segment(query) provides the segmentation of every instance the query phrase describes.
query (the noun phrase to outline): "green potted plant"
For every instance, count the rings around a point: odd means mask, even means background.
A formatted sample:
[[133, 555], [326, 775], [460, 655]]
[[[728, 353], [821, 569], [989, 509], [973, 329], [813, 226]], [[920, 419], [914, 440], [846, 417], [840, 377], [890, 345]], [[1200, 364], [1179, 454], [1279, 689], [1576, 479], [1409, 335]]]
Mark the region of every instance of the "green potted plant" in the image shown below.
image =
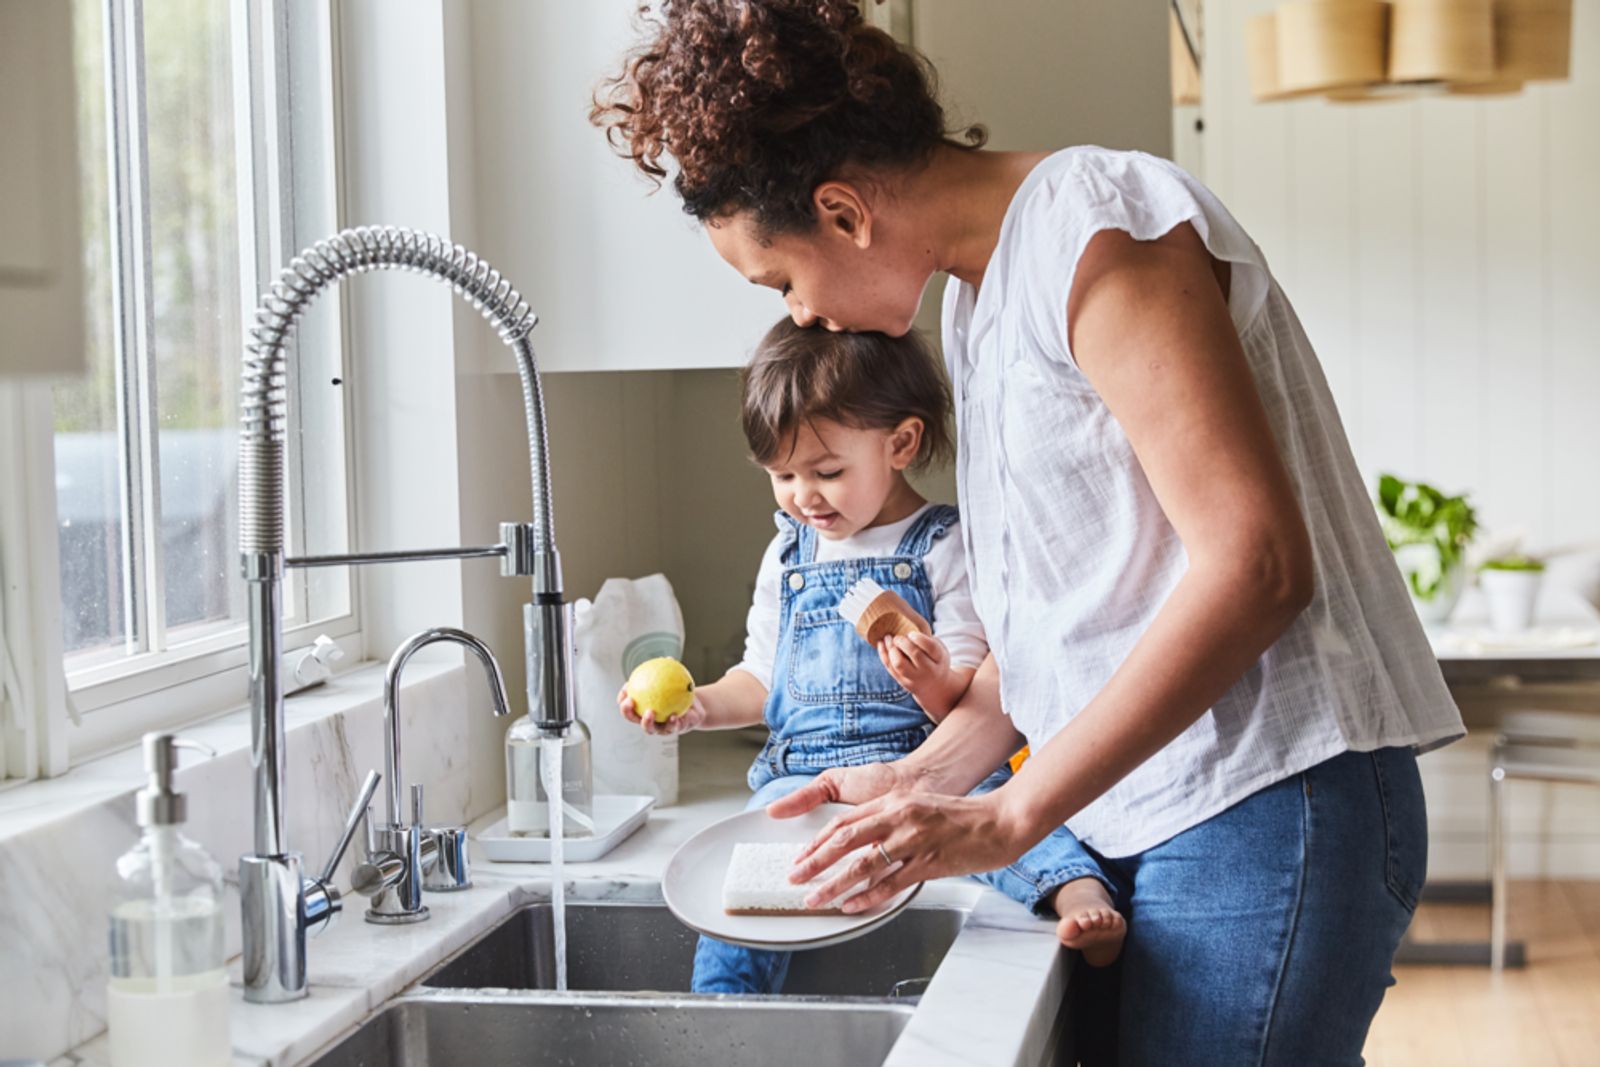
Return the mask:
[[1521, 553], [1511, 553], [1491, 557], [1480, 566], [1479, 577], [1489, 612], [1491, 626], [1496, 632], [1510, 633], [1524, 631], [1532, 626], [1545, 563], [1541, 558]]
[[1448, 496], [1427, 483], [1406, 481], [1385, 473], [1379, 479], [1376, 507], [1385, 536], [1405, 579], [1418, 615], [1425, 622], [1443, 622], [1452, 612], [1466, 583], [1464, 553], [1478, 529], [1476, 514], [1465, 495]]

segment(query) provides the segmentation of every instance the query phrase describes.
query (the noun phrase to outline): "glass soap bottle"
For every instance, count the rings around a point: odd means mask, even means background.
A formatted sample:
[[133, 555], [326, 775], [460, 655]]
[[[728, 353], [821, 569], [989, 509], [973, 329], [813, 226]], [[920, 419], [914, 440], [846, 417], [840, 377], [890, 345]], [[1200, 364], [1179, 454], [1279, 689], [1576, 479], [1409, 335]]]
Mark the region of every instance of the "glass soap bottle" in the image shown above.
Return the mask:
[[167, 733], [150, 733], [143, 740], [148, 785], [136, 795], [136, 818], [143, 832], [140, 841], [116, 861], [116, 896], [109, 922], [110, 974], [107, 992], [110, 1061], [116, 1067], [226, 1067], [232, 1060], [229, 1032], [230, 997], [225, 967], [222, 868], [202, 847], [179, 832], [186, 818], [186, 797], [172, 788], [179, 746], [211, 751]]
[[545, 730], [526, 714], [514, 721], [507, 734], [507, 829], [511, 836], [546, 838], [550, 836], [550, 809], [547, 786], [555, 776], [560, 779], [562, 835], [564, 839], [587, 837], [594, 834], [592, 749], [589, 728], [575, 718], [563, 732]]

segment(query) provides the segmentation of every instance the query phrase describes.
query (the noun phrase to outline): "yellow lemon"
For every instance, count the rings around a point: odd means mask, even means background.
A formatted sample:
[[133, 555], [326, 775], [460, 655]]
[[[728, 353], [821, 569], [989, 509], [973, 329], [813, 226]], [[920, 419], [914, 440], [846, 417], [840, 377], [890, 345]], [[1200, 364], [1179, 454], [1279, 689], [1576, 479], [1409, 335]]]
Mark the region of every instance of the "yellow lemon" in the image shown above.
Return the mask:
[[689, 670], [674, 658], [659, 657], [640, 664], [632, 673], [625, 688], [640, 715], [652, 713], [657, 723], [663, 723], [686, 712], [693, 702], [694, 682]]

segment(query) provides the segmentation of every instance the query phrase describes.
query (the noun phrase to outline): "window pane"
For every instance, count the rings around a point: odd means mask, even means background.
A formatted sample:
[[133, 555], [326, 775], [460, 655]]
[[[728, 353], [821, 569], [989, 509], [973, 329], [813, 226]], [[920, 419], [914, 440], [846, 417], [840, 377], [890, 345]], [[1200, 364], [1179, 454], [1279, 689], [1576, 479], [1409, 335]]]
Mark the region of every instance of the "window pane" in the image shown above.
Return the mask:
[[243, 339], [240, 311], [240, 268], [229, 6], [209, 0], [161, 0], [143, 6], [154, 315], [153, 335], [159, 451], [161, 528], [168, 644], [181, 643], [183, 627], [240, 617], [236, 540], [237, 399]]
[[109, 230], [104, 31], [101, 4], [93, 0], [74, 0], [74, 42], [78, 103], [78, 146], [84, 250], [85, 343], [88, 347], [88, 375], [54, 389], [56, 479], [65, 647], [68, 653], [103, 648], [111, 652], [122, 651], [130, 635], [124, 608], [124, 526], [118, 430], [111, 236]]

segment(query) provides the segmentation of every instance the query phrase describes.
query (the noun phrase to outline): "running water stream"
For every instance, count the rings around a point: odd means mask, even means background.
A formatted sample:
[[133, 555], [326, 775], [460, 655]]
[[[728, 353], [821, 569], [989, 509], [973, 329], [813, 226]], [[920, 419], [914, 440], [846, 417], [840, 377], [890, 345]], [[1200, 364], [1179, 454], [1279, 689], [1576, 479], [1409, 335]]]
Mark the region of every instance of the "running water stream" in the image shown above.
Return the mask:
[[565, 916], [565, 893], [563, 868], [564, 848], [564, 811], [566, 807], [563, 788], [562, 758], [563, 754], [563, 737], [556, 735], [541, 737], [540, 744], [544, 751], [540, 763], [549, 821], [552, 914], [557, 991], [566, 991], [568, 985]]

